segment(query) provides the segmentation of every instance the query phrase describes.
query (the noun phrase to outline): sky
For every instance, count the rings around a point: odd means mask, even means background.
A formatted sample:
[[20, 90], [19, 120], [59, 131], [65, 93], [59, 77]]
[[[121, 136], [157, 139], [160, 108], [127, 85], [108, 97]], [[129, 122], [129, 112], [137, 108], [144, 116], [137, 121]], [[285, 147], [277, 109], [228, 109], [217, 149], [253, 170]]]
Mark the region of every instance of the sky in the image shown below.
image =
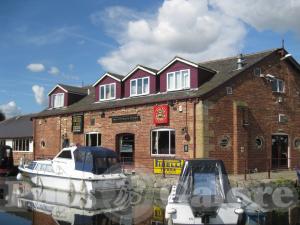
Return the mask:
[[293, 56], [296, 60], [300, 61], [300, 4], [300, 0], [245, 0], [241, 1], [231, 0], [149, 0], [35, 0], [22, 1], [18, 0], [0, 0], [0, 110], [4, 112], [6, 117], [42, 111], [47, 105], [49, 91], [58, 83], [79, 86], [93, 84], [107, 71], [126, 75], [138, 64], [158, 69], [164, 66], [176, 55], [180, 56], [192, 61], [197, 62], [255, 52], [280, 47], [284, 38], [285, 47]]

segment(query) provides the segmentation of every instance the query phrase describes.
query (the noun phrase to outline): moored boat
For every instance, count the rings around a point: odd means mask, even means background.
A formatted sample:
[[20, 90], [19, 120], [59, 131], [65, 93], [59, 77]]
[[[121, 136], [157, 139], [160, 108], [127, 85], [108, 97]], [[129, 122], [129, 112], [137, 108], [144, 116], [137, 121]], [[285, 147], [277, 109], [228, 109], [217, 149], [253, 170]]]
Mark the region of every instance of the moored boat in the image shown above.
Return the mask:
[[241, 204], [236, 197], [232, 194], [227, 174], [223, 162], [220, 160], [204, 159], [198, 159], [194, 160], [187, 160], [185, 163], [177, 185], [173, 186], [169, 195], [165, 213], [165, 218], [169, 224], [214, 224], [241, 225], [245, 223], [245, 214]]
[[53, 160], [43, 160], [33, 161], [28, 165], [20, 165], [19, 170], [21, 174], [18, 175], [19, 180], [28, 177], [33, 184], [40, 187], [60, 190], [69, 192], [86, 193], [93, 193], [97, 191], [101, 191], [119, 189], [128, 183], [127, 178], [121, 170], [117, 155], [113, 150], [100, 147], [77, 147], [75, 146], [62, 149], [54, 158]]

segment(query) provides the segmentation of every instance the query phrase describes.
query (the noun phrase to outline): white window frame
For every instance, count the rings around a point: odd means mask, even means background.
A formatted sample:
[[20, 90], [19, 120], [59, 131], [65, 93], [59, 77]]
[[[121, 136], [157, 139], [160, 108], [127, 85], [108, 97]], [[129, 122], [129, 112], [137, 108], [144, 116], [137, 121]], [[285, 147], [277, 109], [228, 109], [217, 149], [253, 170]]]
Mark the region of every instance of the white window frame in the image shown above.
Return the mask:
[[[31, 146], [33, 140], [29, 138], [16, 138], [12, 140], [12, 146], [13, 152], [33, 152], [33, 149], [29, 146]], [[24, 150], [23, 147], [23, 145], [24, 141], [28, 141], [28, 150]], [[22, 144], [22, 149], [19, 148], [19, 145], [16, 144], [18, 140], [19, 143], [21, 140]], [[24, 144], [26, 145], [26, 143]], [[26, 146], [24, 147], [26, 148]]]
[[[100, 85], [99, 87], [99, 101], [111, 100], [116, 99], [116, 83], [111, 83], [109, 84]], [[109, 88], [110, 94], [111, 96], [111, 87], [114, 86], [114, 97], [106, 98], [106, 89]], [[101, 96], [101, 87], [104, 87], [104, 96]]]
[[[168, 157], [166, 156], [172, 157], [176, 155], [176, 134], [175, 129], [167, 128], [161, 128], [159, 129], [154, 129], [150, 131], [151, 140], [150, 144], [151, 146], [150, 150], [151, 148], [151, 156], [162, 157], [160, 156], [164, 157]], [[169, 154], [160, 154], [158, 153], [154, 154], [153, 151], [153, 145], [152, 147], [153, 139], [153, 132], [159, 132], [161, 131], [169, 131]], [[175, 153], [173, 154], [171, 154], [171, 137], [170, 132], [173, 131], [175, 136]], [[159, 151], [158, 148], [157, 151]]]
[[[185, 69], [183, 70], [175, 71], [167, 73], [166, 81], [167, 85], [167, 91], [175, 91], [179, 90], [190, 89], [191, 85], [191, 80], [190, 69]], [[185, 87], [183, 87], [183, 85], [184, 77], [183, 72], [187, 72], [185, 71], [189, 72], [187, 73], [188, 79], [188, 85]], [[178, 73], [179, 72], [181, 77], [180, 78], [180, 83], [179, 88], [175, 88], [176, 84], [176, 75], [174, 74]], [[174, 88], [170, 88], [169, 85], [169, 76], [172, 75], [175, 77], [173, 78], [175, 83], [174, 84]]]
[[[278, 90], [274, 91], [273, 89], [273, 82], [272, 84], [272, 91], [276, 93], [285, 93], [285, 84], [284, 80], [276, 78], [275, 78], [271, 81], [274, 82], [276, 82], [276, 89]], [[280, 90], [279, 82], [282, 82], [282, 90]]]
[[[130, 96], [135, 96], [146, 95], [150, 93], [150, 81], [149, 77], [141, 77], [143, 78], [138, 78], [130, 80]], [[142, 80], [142, 93], [140, 94], [138, 94], [138, 80]], [[145, 93], [144, 90], [144, 80], [147, 80], [148, 82], [148, 89]], [[135, 81], [136, 83], [136, 89], [135, 93], [132, 93], [132, 82]]]
[[[98, 146], [101, 146], [102, 142], [101, 144], [102, 140], [101, 141], [102, 137], [102, 136], [100, 132], [88, 132], [87, 134], [86, 132], [84, 137], [85, 141], [84, 142], [86, 146], [90, 146], [91, 146], [90, 143], [91, 145], [91, 140], [90, 135], [93, 134], [97, 134], [97, 147]], [[86, 141], [87, 141], [86, 138], [87, 135], [89, 135], [89, 141], [88, 145], [87, 145]], [[100, 145], [99, 144], [99, 136], [98, 135], [100, 135]]]
[[[51, 104], [52, 108], [59, 108], [64, 107], [65, 101], [64, 103], [65, 94], [63, 93], [56, 93], [58, 94], [53, 94], [51, 97]], [[62, 99], [61, 104], [59, 105], [55, 105], [55, 97], [58, 97], [59, 95]]]

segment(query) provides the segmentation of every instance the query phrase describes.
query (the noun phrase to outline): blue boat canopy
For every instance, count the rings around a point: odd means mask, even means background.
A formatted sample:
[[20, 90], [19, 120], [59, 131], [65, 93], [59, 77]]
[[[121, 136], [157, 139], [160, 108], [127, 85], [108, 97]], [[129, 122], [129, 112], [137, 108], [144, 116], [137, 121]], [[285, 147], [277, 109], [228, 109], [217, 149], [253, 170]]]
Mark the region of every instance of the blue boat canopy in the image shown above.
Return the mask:
[[106, 148], [100, 147], [78, 147], [74, 152], [75, 165], [75, 169], [80, 171], [89, 172], [96, 174], [113, 173], [119, 173], [120, 171], [120, 166], [118, 160], [118, 156], [116, 152], [112, 150]]

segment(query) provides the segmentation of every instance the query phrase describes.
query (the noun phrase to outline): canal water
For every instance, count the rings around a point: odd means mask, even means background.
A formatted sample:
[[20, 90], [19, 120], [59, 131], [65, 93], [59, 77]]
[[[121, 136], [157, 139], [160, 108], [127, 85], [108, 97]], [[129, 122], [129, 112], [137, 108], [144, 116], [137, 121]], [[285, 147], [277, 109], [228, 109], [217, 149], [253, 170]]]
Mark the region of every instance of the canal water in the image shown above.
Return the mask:
[[[166, 203], [166, 194], [157, 195], [150, 190], [123, 190], [107, 192], [95, 195], [89, 195], [71, 194], [63, 192], [32, 187], [27, 183], [23, 182], [21, 183], [9, 178], [2, 178], [0, 181], [0, 225], [71, 225], [104, 225], [121, 224], [128, 225], [133, 224], [148, 225], [146, 224], [157, 225], [164, 224], [164, 210]], [[247, 217], [247, 224], [252, 225], [258, 224], [265, 225], [300, 225], [300, 205], [295, 207], [279, 211], [273, 211], [263, 214], [253, 214]]]

